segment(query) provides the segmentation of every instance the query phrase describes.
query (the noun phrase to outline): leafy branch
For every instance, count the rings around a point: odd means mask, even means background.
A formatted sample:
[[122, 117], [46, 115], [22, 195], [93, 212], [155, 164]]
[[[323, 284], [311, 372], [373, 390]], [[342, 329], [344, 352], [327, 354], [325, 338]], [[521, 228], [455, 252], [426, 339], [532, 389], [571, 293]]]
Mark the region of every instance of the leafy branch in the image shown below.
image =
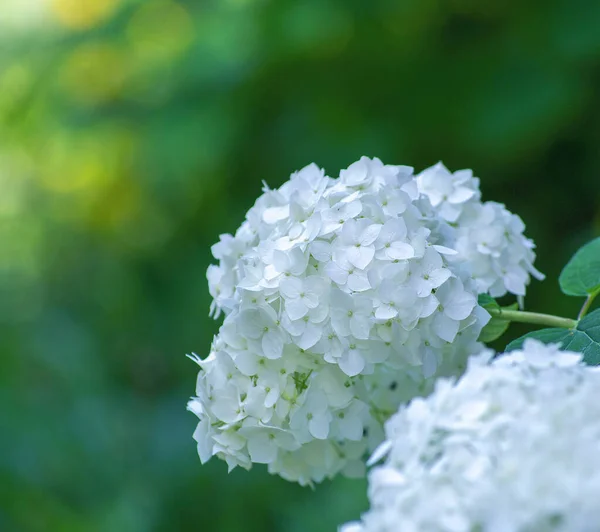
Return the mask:
[[516, 304], [506, 307], [501, 307], [494, 298], [486, 294], [479, 295], [479, 303], [491, 315], [491, 319], [480, 335], [480, 340], [486, 342], [492, 341], [500, 337], [507, 329], [511, 322], [517, 322], [550, 327], [530, 332], [510, 343], [505, 350], [509, 351], [520, 348], [526, 338], [534, 338], [545, 343], [559, 343], [562, 349], [583, 353], [585, 363], [593, 365], [600, 365], [600, 309], [588, 314], [596, 298], [600, 293], [600, 238], [596, 238], [578, 250], [563, 269], [559, 277], [559, 284], [564, 294], [571, 296], [586, 297], [576, 319], [518, 310]]

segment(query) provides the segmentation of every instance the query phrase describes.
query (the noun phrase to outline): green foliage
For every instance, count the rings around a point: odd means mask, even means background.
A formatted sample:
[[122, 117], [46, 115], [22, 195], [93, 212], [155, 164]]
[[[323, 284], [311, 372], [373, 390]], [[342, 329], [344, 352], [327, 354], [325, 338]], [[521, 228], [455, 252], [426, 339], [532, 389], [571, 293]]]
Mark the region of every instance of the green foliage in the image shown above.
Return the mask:
[[488, 309], [491, 308], [495, 309], [499, 309], [500, 307], [496, 300], [493, 297], [486, 293], [487, 294], [479, 294], [478, 299], [478, 304], [484, 308]]
[[547, 344], [552, 343], [561, 343], [561, 350], [567, 350], [582, 353], [584, 361], [590, 365], [600, 365], [600, 308], [586, 316], [580, 321], [575, 329], [550, 328], [533, 331], [509, 343], [505, 351], [510, 351], [521, 348], [526, 338], [533, 338]]
[[562, 290], [565, 294], [575, 296], [586, 296], [595, 294], [600, 291], [600, 237], [599, 237], [580, 248], [569, 261], [562, 271], [559, 277], [559, 283]]
[[[492, 316], [490, 320], [482, 330], [479, 337], [479, 341], [486, 343], [491, 342], [499, 338], [507, 331], [511, 321], [496, 316]], [[505, 309], [516, 310], [518, 307], [518, 302], [505, 307], [500, 307], [496, 300], [487, 294], [480, 294], [478, 297], [478, 304], [487, 310], [491, 309], [498, 310]]]

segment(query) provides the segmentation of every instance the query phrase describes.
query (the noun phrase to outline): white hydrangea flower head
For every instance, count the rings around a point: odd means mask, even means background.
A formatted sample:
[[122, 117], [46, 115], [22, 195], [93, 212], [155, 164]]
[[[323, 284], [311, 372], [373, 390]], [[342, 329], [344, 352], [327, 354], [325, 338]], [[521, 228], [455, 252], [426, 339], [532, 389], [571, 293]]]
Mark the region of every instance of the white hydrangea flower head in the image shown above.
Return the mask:
[[420, 193], [428, 198], [433, 209], [433, 216], [444, 220], [449, 226], [445, 233], [450, 244], [459, 254], [454, 258], [468, 264], [480, 293], [488, 293], [493, 297], [500, 297], [509, 292], [518, 296], [524, 296], [531, 275], [540, 280], [545, 277], [533, 265], [535, 258], [534, 243], [523, 235], [525, 225], [517, 215], [511, 213], [501, 204], [493, 202], [481, 202], [481, 194], [479, 188], [479, 179], [473, 176], [471, 170], [461, 170], [451, 173], [441, 162], [420, 173], [416, 179]]
[[600, 516], [597, 494], [600, 489], [600, 404], [597, 393], [600, 388], [600, 369], [582, 364], [580, 354], [561, 351], [555, 346], [528, 339], [520, 351], [514, 351], [491, 362], [490, 352], [473, 357], [464, 376], [457, 383], [452, 379], [439, 379], [432, 395], [425, 399], [416, 398], [388, 421], [385, 428], [387, 439], [373, 455], [371, 462], [385, 458], [385, 463], [371, 470], [369, 490], [371, 509], [359, 521], [342, 526], [342, 532], [386, 532], [391, 530], [445, 532], [497, 531], [590, 532], [597, 530]]
[[[468, 264], [456, 258], [454, 234], [419, 188], [411, 167], [384, 165], [380, 160], [363, 157], [332, 179], [313, 163], [294, 174], [277, 190], [266, 188], [235, 235], [223, 235], [212, 251], [220, 264], [209, 267], [208, 276], [214, 316], [222, 312], [226, 317], [207, 359], [196, 359], [201, 368], [196, 393], [188, 407], [201, 418], [195, 434], [202, 462], [217, 454], [232, 467], [266, 462], [270, 472], [307, 485], [342, 472], [353, 476], [364, 473], [363, 456], [383, 439], [382, 424], [407, 399], [430, 392], [436, 376], [461, 374], [469, 354], [480, 350], [477, 337], [490, 316], [477, 304], [477, 285], [473, 282]], [[458, 206], [479, 195], [470, 176], [455, 179], [458, 192], [449, 191], [447, 201]], [[454, 216], [452, 208], [446, 208], [444, 216]]]

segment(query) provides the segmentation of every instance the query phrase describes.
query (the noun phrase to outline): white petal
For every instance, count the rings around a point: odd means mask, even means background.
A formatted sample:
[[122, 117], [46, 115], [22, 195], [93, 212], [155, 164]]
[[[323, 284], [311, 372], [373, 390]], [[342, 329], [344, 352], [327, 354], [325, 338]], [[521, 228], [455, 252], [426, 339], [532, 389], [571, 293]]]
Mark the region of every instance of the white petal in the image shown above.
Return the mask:
[[377, 447], [367, 462], [367, 466], [371, 466], [386, 457], [391, 450], [394, 443], [390, 440], [386, 440]]
[[441, 254], [448, 255], [456, 255], [459, 253], [455, 250], [444, 246], [438, 245], [433, 245], [433, 248]]
[[[354, 218], [359, 215], [362, 211], [363, 207], [362, 208], [362, 203], [358, 200], [354, 200], [346, 204], [343, 211], [346, 219], [350, 218]], [[347, 198], [348, 200], [352, 197], [358, 197], [358, 194], [355, 193]], [[346, 199], [342, 201], [347, 201]]]
[[388, 320], [397, 317], [398, 313], [397, 309], [386, 304], [383, 304], [377, 308], [375, 312], [375, 318], [382, 320]]
[[302, 318], [308, 313], [308, 309], [302, 298], [297, 299], [291, 299], [286, 301], [285, 306], [286, 313], [287, 313], [291, 320], [297, 320]]
[[431, 349], [427, 349], [423, 358], [423, 363], [422, 370], [424, 378], [428, 378], [434, 375], [437, 369], [437, 365], [438, 363], [437, 358], [435, 354]]
[[277, 272], [281, 273], [287, 270], [290, 264], [290, 261], [287, 253], [283, 252], [279, 250], [275, 250], [273, 253], [273, 266]]
[[349, 320], [346, 310], [342, 309], [336, 310], [331, 314], [331, 324], [336, 334], [340, 337], [345, 337], [350, 335]]
[[340, 431], [342, 436], [347, 439], [357, 441], [361, 439], [363, 434], [363, 425], [361, 420], [356, 415], [352, 415], [352, 412], [349, 412], [339, 423], [340, 427]]
[[278, 449], [274, 440], [270, 440], [267, 434], [254, 435], [254, 434], [249, 437], [247, 445], [252, 462], [268, 464], [273, 462], [276, 458]]
[[260, 358], [256, 355], [247, 351], [240, 351], [235, 356], [235, 364], [242, 374], [249, 376], [255, 375], [258, 372], [259, 366], [258, 362]]
[[458, 204], [463, 203], [467, 201], [472, 198], [475, 193], [474, 191], [468, 188], [464, 187], [457, 187], [450, 195], [448, 199], [450, 203]]
[[382, 227], [382, 225], [378, 224], [372, 224], [365, 229], [362, 233], [360, 239], [360, 243], [364, 246], [370, 246], [378, 237]]
[[328, 262], [325, 267], [325, 273], [336, 283], [340, 285], [344, 285], [348, 278], [348, 272], [340, 267], [334, 262]]
[[362, 316], [354, 314], [350, 319], [350, 323], [349, 324], [352, 335], [359, 339], [368, 339], [372, 325], [369, 317]]
[[300, 298], [302, 299], [301, 300], [306, 307], [310, 309], [314, 309], [318, 306], [319, 302], [319, 298], [318, 294], [309, 292], [306, 292], [304, 296]]
[[277, 359], [282, 356], [283, 348], [283, 339], [279, 331], [269, 331], [263, 335], [262, 344], [263, 356], [270, 359]]
[[432, 289], [430, 282], [420, 277], [414, 277], [412, 281], [411, 281], [414, 287], [417, 294], [419, 298], [430, 296]]
[[440, 268], [434, 270], [430, 272], [429, 277], [429, 281], [433, 288], [436, 288], [443, 284], [452, 275], [449, 269], [445, 268]]
[[262, 217], [264, 222], [268, 224], [273, 224], [285, 219], [289, 217], [289, 205], [282, 205], [284, 206], [273, 207], [267, 208], [263, 213]]
[[346, 169], [340, 172], [340, 178], [342, 182], [350, 186], [355, 186], [360, 184], [365, 181], [368, 175], [368, 169], [367, 162], [362, 159], [353, 163]]
[[357, 292], [362, 292], [371, 289], [371, 284], [366, 273], [361, 270], [354, 270], [354, 272], [347, 277], [347, 285], [350, 290]]
[[467, 292], [462, 292], [453, 297], [444, 307], [444, 313], [451, 318], [458, 321], [465, 319], [469, 316], [476, 304], [475, 297]]
[[294, 277], [288, 277], [281, 281], [280, 286], [280, 290], [285, 299], [293, 299], [298, 298], [300, 293], [302, 292], [303, 286], [302, 280]]
[[350, 377], [353, 377], [357, 375], [364, 369], [365, 365], [365, 361], [356, 350], [347, 350], [340, 358], [338, 362], [339, 367], [344, 373]]
[[316, 308], [309, 311], [309, 318], [311, 323], [322, 323], [329, 315], [329, 305], [324, 303], [320, 303]]
[[328, 262], [331, 258], [331, 244], [322, 240], [318, 240], [311, 243], [309, 250], [312, 256], [317, 260], [321, 262]]
[[426, 248], [423, 258], [421, 262], [421, 266], [423, 270], [429, 272], [436, 269], [443, 267], [443, 262], [440, 254], [431, 248]]
[[504, 276], [503, 280], [507, 290], [516, 295], [525, 295], [526, 290], [525, 285], [524, 278], [511, 272], [510, 272]]
[[415, 254], [414, 252], [414, 248], [409, 244], [401, 242], [394, 242], [390, 247], [386, 249], [388, 257], [393, 260], [401, 260], [413, 258]]
[[248, 310], [241, 312], [237, 321], [237, 325], [242, 336], [249, 338], [256, 339], [260, 338], [261, 335], [265, 326], [265, 316], [258, 310]]
[[264, 402], [265, 407], [269, 409], [273, 407], [279, 398], [280, 396], [280, 390], [277, 388], [271, 388], [269, 392], [267, 393], [265, 397]]
[[281, 324], [285, 330], [293, 336], [297, 336], [302, 335], [306, 327], [306, 323], [302, 320], [294, 320], [290, 319], [287, 313], [282, 316], [282, 320]]
[[309, 421], [309, 430], [313, 437], [323, 440], [326, 439], [329, 433], [329, 420], [326, 414], [316, 415]]
[[346, 255], [349, 262], [355, 266], [361, 269], [365, 269], [370, 263], [374, 257], [375, 251], [373, 247], [366, 247], [362, 246], [358, 247], [352, 246], [347, 249]]
[[296, 345], [302, 349], [307, 350], [314, 346], [320, 339], [322, 335], [322, 327], [308, 322], [303, 333], [299, 340], [296, 340]]
[[304, 287], [306, 292], [314, 294], [319, 296], [326, 292], [328, 287], [328, 282], [323, 278], [317, 275], [310, 275], [304, 279]]
[[207, 462], [213, 455], [213, 449], [214, 443], [210, 434], [211, 427], [208, 418], [206, 417], [200, 421], [192, 437], [197, 441], [197, 450], [202, 464]]
[[422, 305], [419, 317], [424, 318], [430, 316], [438, 308], [439, 302], [434, 295], [430, 294], [430, 295], [420, 300], [420, 304]]
[[433, 331], [442, 339], [448, 342], [453, 342], [455, 338], [459, 328], [459, 322], [451, 319], [443, 313], [438, 313], [434, 318], [432, 326]]
[[276, 434], [276, 441], [279, 447], [285, 450], [291, 451], [296, 450], [300, 447], [300, 445], [289, 431], [285, 430], [277, 429]]

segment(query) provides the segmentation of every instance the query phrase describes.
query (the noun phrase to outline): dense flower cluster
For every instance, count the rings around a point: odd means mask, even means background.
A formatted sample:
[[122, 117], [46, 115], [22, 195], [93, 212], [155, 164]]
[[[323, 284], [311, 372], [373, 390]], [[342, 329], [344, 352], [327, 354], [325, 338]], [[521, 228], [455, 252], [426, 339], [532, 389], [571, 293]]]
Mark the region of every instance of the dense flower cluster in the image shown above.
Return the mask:
[[531, 274], [541, 281], [545, 277], [532, 266], [535, 259], [534, 245], [531, 240], [523, 236], [525, 225], [519, 216], [511, 213], [501, 204], [491, 201], [482, 203], [479, 188], [479, 179], [472, 176], [471, 170], [461, 170], [451, 173], [441, 162], [419, 173], [417, 180], [419, 191], [428, 198], [435, 213], [449, 224], [452, 230], [448, 235], [449, 240], [448, 244], [458, 252], [457, 259], [467, 262], [480, 293], [488, 293], [493, 297], [500, 297], [508, 292], [523, 297]]
[[535, 340], [527, 340], [522, 351], [515, 351], [490, 363], [489, 352], [472, 358], [466, 373], [456, 384], [450, 379], [440, 379], [433, 394], [426, 399], [416, 398], [386, 423], [387, 441], [376, 451], [372, 461], [387, 456], [384, 465], [374, 468], [370, 475], [369, 492], [371, 507], [360, 523], [351, 523], [342, 527], [343, 532], [429, 531], [434, 532], [556, 531], [580, 532], [597, 530], [600, 516], [597, 494], [600, 489], [600, 469], [597, 465], [600, 448], [600, 370], [582, 364], [580, 354], [559, 351], [557, 346], [546, 346]]
[[[195, 359], [201, 367], [196, 394], [188, 406], [200, 419], [195, 435], [202, 462], [215, 455], [226, 460], [230, 468], [266, 462], [271, 472], [306, 485], [341, 472], [354, 476], [364, 472], [363, 456], [382, 440], [382, 424], [402, 402], [431, 391], [435, 376], [460, 374], [468, 355], [481, 349], [475, 340], [489, 317], [475, 300], [483, 281], [474, 278], [470, 263], [456, 251], [462, 235], [457, 220], [473, 220], [467, 211], [479, 204], [478, 182], [470, 173], [450, 175], [439, 199], [435, 195], [439, 166], [432, 181], [425, 173], [415, 178], [410, 167], [383, 165], [378, 159], [361, 158], [333, 180], [313, 163], [300, 171], [276, 191], [266, 188], [235, 235], [223, 235], [212, 251], [220, 263], [208, 269], [213, 315], [225, 314], [225, 320], [206, 360]], [[491, 252], [467, 249], [464, 254], [489, 255], [493, 268], [504, 255], [505, 248], [526, 243], [516, 226], [507, 241], [489, 243]], [[527, 271], [530, 262], [516, 264]], [[500, 275], [493, 283], [503, 282]]]

